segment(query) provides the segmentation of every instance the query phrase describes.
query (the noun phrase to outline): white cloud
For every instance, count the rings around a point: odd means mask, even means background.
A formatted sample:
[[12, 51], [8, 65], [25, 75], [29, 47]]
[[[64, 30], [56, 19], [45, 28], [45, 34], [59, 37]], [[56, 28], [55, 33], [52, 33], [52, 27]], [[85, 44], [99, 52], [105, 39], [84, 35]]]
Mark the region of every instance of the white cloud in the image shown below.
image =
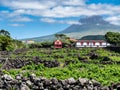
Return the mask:
[[70, 24], [68, 25], [74, 24], [81, 25], [81, 23], [77, 21], [69, 20], [58, 20], [51, 18], [41, 18], [40, 20], [43, 22], [49, 23], [53, 23], [64, 24]]
[[116, 16], [111, 16], [105, 19], [105, 20], [110, 22], [111, 24], [120, 25], [120, 15]]
[[[2, 4], [9, 7], [16, 9], [44, 9], [52, 7], [57, 4], [55, 3], [51, 0], [1, 0], [1, 4]], [[47, 1], [47, 2], [46, 3], [46, 1]]]
[[57, 21], [51, 18], [41, 18], [41, 21], [44, 22], [51, 23], [55, 23]]
[[[5, 16], [9, 18], [13, 17], [29, 15], [33, 16], [49, 18], [61, 18], [72, 17], [89, 16], [96, 15], [100, 15], [115, 16], [120, 15], [119, 8], [120, 10], [120, 5], [115, 6], [117, 5], [103, 4], [86, 4], [86, 2], [84, 2], [88, 0], [2, 0], [0, 1], [1, 5], [8, 7], [13, 10], [11, 11], [6, 11], [0, 12], [0, 16], [3, 15], [3, 17]], [[114, 24], [116, 23], [114, 22], [119, 23], [119, 20], [117, 18], [117, 20], [113, 22], [115, 23]], [[48, 21], [50, 22], [54, 22], [54, 21], [49, 19]], [[112, 20], [107, 20], [110, 21]]]
[[29, 22], [33, 21], [33, 20], [27, 17], [23, 17], [19, 16], [20, 17], [16, 17], [9, 21], [14, 22]]
[[9, 26], [18, 27], [24, 26], [24, 24], [21, 24], [15, 23], [13, 24], [9, 24]]
[[85, 5], [85, 0], [61, 0], [62, 2], [62, 4], [67, 5], [73, 5], [75, 6], [78, 5], [76, 6], [81, 5]]

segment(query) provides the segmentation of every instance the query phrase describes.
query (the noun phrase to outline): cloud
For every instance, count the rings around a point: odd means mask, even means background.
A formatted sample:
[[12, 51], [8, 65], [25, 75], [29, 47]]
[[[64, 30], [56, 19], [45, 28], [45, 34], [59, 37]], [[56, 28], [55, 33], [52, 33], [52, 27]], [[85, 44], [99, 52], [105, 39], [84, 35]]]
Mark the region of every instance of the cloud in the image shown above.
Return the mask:
[[49, 18], [41, 18], [42, 23], [43, 22], [50, 23], [55, 23], [57, 21], [55, 19]]
[[51, 18], [41, 18], [40, 20], [43, 22], [50, 23], [54, 23], [63, 24], [67, 24], [71, 25], [74, 24], [81, 25], [81, 23], [77, 21], [71, 20], [58, 20]]
[[13, 24], [9, 24], [9, 26], [18, 27], [24, 26], [24, 24], [21, 24], [15, 23]]
[[19, 17], [14, 18], [11, 20], [9, 21], [14, 22], [29, 22], [33, 21], [33, 20], [27, 17], [23, 17], [19, 16]]
[[116, 16], [111, 16], [105, 19], [105, 20], [110, 22], [111, 24], [120, 25], [120, 15]]
[[[2, 14], [4, 18], [4, 15], [9, 18], [13, 17], [22, 16], [27, 16], [25, 15], [29, 16], [30, 14], [30, 16], [46, 18], [69, 18], [74, 17], [87, 16], [98, 15], [115, 16], [120, 15], [119, 8], [120, 10], [120, 5], [103, 4], [97, 3], [99, 4], [93, 4], [95, 3], [90, 4], [86, 4], [86, 1], [88, 0], [1, 0], [0, 5], [5, 6], [11, 9], [11, 11], [4, 11], [0, 13], [0, 17]], [[49, 20], [51, 19], [47, 20], [50, 22], [54, 22], [54, 20]], [[113, 23], [115, 24], [115, 22], [119, 22], [119, 20], [117, 20]], [[108, 21], [110, 21], [109, 19]]]
[[61, 0], [63, 5], [73, 5], [74, 6], [85, 5], [85, 0]]
[[[1, 0], [1, 4], [3, 4], [4, 6], [7, 6], [7, 7], [13, 8], [13, 9], [46, 9], [47, 8], [53, 7], [55, 4], [54, 2], [52, 2], [52, 0], [47, 0], [45, 1], [45, 0]], [[46, 2], [47, 1], [47, 2]]]

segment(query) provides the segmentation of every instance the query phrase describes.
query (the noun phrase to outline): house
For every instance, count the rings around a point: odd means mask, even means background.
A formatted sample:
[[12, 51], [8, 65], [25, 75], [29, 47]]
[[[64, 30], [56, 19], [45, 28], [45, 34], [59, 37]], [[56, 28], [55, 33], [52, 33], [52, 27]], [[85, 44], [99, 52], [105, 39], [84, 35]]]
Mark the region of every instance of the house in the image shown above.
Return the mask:
[[110, 46], [110, 44], [103, 40], [78, 40], [76, 43], [76, 47], [105, 47]]
[[62, 48], [62, 41], [58, 40], [54, 41], [54, 48]]
[[28, 44], [32, 44], [36, 42], [32, 40], [24, 40], [26, 41], [22, 41], [22, 42]]

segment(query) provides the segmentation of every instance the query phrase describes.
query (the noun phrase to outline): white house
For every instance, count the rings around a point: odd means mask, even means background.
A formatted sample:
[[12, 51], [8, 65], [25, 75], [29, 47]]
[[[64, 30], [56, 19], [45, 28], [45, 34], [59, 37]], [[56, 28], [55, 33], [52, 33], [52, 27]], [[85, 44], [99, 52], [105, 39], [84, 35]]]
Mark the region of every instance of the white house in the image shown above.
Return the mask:
[[25, 40], [21, 42], [28, 44], [32, 44], [36, 42], [32, 40]]
[[103, 40], [78, 40], [76, 43], [76, 47], [106, 47], [110, 45], [110, 44]]

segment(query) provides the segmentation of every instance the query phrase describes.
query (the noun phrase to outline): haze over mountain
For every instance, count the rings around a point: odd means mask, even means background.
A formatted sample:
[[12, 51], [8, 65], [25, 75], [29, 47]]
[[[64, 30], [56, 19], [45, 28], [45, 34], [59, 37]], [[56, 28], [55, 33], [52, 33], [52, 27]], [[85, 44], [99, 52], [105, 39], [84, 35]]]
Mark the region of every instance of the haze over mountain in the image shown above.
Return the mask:
[[[80, 19], [78, 24], [74, 24], [70, 26], [64, 30], [63, 29], [60, 33], [59, 31], [58, 34], [63, 33], [61, 34], [66, 34], [68, 36], [74, 38], [79, 39], [85, 36], [92, 35], [103, 35], [107, 32], [109, 31], [116, 32], [120, 32], [120, 26], [116, 25], [114, 25], [104, 20], [102, 16], [97, 16], [98, 15], [94, 16], [86, 17]], [[27, 39], [28, 40], [40, 41], [51, 40], [55, 39], [54, 35], [49, 35], [47, 36], [39, 37]]]
[[64, 30], [58, 33], [64, 33], [71, 37], [79, 39], [80, 38], [84, 36], [91, 35], [104, 35], [106, 32], [111, 31], [116, 32], [120, 32], [120, 26], [115, 25], [111, 24], [103, 19], [101, 16], [93, 16], [89, 17], [86, 17], [79, 20], [79, 23], [81, 24], [76, 25], [72, 25]]

